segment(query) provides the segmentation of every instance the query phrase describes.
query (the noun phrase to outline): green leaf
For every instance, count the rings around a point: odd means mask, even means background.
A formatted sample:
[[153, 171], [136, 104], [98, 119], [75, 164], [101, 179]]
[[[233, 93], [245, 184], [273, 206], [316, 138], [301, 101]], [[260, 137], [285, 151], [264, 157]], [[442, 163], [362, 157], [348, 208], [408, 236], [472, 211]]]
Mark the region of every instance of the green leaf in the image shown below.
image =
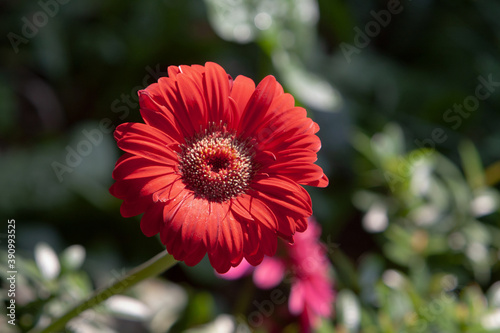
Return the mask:
[[480, 157], [478, 152], [474, 145], [471, 141], [466, 140], [460, 143], [459, 147], [459, 151], [462, 163], [468, 184], [473, 189], [477, 189], [486, 186], [486, 183], [484, 171]]

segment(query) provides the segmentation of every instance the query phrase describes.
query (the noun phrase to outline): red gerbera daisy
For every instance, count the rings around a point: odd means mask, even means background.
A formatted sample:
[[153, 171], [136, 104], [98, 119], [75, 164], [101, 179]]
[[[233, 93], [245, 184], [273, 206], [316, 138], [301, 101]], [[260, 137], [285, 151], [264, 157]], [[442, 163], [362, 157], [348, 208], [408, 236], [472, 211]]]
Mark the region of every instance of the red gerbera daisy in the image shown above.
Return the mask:
[[267, 76], [257, 86], [247, 77], [239, 76], [234, 80], [216, 63], [208, 63], [204, 65], [169, 67], [168, 75], [139, 92], [141, 114], [145, 123], [125, 123], [118, 126], [115, 132], [118, 147], [127, 152], [117, 161], [113, 174], [116, 181], [109, 190], [111, 194], [124, 201], [121, 206], [121, 213], [125, 218], [144, 213], [141, 220], [141, 228], [146, 237], [159, 234], [169, 253], [191, 266], [197, 264], [207, 252], [212, 265], [220, 274], [238, 265], [244, 257], [253, 265], [259, 264], [265, 255], [272, 256], [276, 251], [278, 235], [292, 243], [294, 233], [306, 230], [308, 217], [312, 214], [311, 201], [307, 192], [298, 184], [322, 187], [327, 186], [328, 181], [321, 168], [314, 164], [321, 142], [315, 134], [319, 129], [318, 125], [308, 118], [303, 108], [295, 107], [293, 97], [285, 92], [273, 76]]

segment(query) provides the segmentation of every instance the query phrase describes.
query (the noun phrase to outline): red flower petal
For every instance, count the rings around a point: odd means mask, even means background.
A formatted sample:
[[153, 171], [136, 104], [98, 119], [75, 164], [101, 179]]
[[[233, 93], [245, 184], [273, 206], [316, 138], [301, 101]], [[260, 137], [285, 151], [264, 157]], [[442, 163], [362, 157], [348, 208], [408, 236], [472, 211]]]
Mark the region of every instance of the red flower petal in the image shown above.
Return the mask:
[[222, 67], [217, 64], [208, 62], [206, 65], [205, 80], [204, 79], [205, 97], [209, 114], [209, 121], [217, 123], [221, 120], [227, 121], [228, 102], [229, 84], [228, 75]]
[[183, 74], [177, 76], [177, 84], [179, 93], [184, 104], [186, 114], [189, 114], [189, 120], [195, 131], [203, 130], [207, 127], [208, 121], [208, 117], [205, 104], [205, 100], [203, 96], [203, 92], [201, 84], [202, 76], [197, 72], [193, 72], [193, 75]]
[[[256, 123], [257, 126], [253, 129], [254, 135], [258, 142], [261, 143], [273, 138], [278, 133], [280, 133], [279, 127], [283, 124], [290, 124], [290, 121], [297, 121], [299, 117], [305, 118], [307, 114], [305, 110], [301, 108], [294, 108], [294, 98], [289, 94], [281, 94], [274, 98], [266, 113], [262, 118], [262, 121]], [[299, 115], [295, 110], [304, 110]], [[285, 127], [286, 131], [289, 128]]]
[[268, 256], [272, 256], [276, 253], [277, 247], [278, 241], [277, 243], [276, 231], [271, 229], [269, 229], [261, 225], [260, 230], [261, 248], [264, 254]]
[[165, 99], [165, 106], [174, 116], [176, 125], [183, 134], [184, 138], [193, 136], [195, 132], [195, 129], [193, 125], [188, 112], [185, 107], [177, 87], [176, 81], [168, 79], [164, 79], [160, 78], [159, 83], [161, 88]]
[[148, 211], [149, 207], [153, 204], [150, 199], [151, 198], [145, 197], [140, 197], [136, 199], [125, 199], [120, 208], [120, 212], [123, 217], [130, 217], [135, 216]]
[[[237, 114], [233, 114], [234, 124], [237, 125], [240, 123], [241, 116], [246, 108], [249, 101], [255, 90], [255, 85], [253, 80], [243, 76], [239, 76], [234, 80], [232, 89], [230, 95], [231, 99], [234, 100], [237, 106]], [[237, 127], [233, 128], [237, 130]]]
[[174, 172], [174, 167], [170, 168], [167, 166], [158, 164], [158, 163], [145, 159], [139, 156], [128, 154], [128, 158], [118, 161], [112, 174], [113, 179], [131, 179], [152, 177], [156, 177], [168, 174]]
[[168, 69], [168, 75], [171, 79], [175, 78], [178, 73], [180, 73], [180, 69], [179, 66], [169, 66]]
[[166, 136], [154, 128], [141, 123], [126, 123], [118, 126], [115, 131], [115, 138], [120, 148], [125, 151], [166, 165], [177, 165], [177, 154], [172, 150], [168, 148], [171, 143]]
[[260, 228], [258, 224], [253, 222], [242, 224], [242, 228], [244, 240], [244, 247], [243, 249], [245, 258], [253, 265], [257, 265], [262, 261], [263, 257], [263, 253], [260, 249], [260, 243], [259, 230]]
[[304, 109], [296, 106], [292, 96], [284, 93], [282, 86], [271, 76], [266, 77], [256, 86], [252, 80], [240, 75], [233, 81], [221, 66], [209, 62], [204, 66], [169, 66], [168, 76], [138, 92], [141, 111], [145, 124], [127, 123], [116, 127], [115, 136], [118, 146], [126, 152], [118, 161], [113, 172], [114, 183], [110, 189], [111, 194], [124, 201], [120, 209], [123, 216], [143, 214], [140, 227], [145, 235], [150, 236], [158, 233], [167, 250], [177, 259], [192, 265], [198, 263], [206, 253], [211, 263], [218, 272], [224, 272], [240, 263], [245, 258], [251, 265], [258, 265], [266, 255], [271, 256], [276, 252], [277, 236], [293, 243], [295, 231], [304, 231], [307, 226], [306, 218], [312, 214], [310, 197], [300, 185], [326, 186], [328, 181], [321, 168], [314, 164], [321, 143], [315, 134], [319, 129], [318, 125], [308, 118]]
[[164, 223], [163, 216], [164, 204], [152, 204], [150, 209], [146, 210], [146, 211], [142, 217], [140, 224], [141, 230], [147, 237], [151, 237], [159, 233]]
[[240, 120], [238, 131], [243, 136], [251, 136], [260, 123], [263, 119], [272, 102], [275, 95], [277, 83], [273, 76], [267, 76], [259, 83], [249, 100]]
[[183, 259], [187, 266], [193, 266], [197, 264], [204, 258], [206, 254], [206, 250], [203, 244], [204, 243], [198, 243], [190, 249], [187, 250], [189, 250], [185, 258]]
[[308, 185], [320, 187], [326, 187], [328, 184], [328, 180], [324, 174], [322, 168], [314, 164], [308, 163], [302, 163], [298, 162], [300, 163], [284, 165], [276, 163], [272, 168], [267, 169], [268, 172], [276, 172], [283, 176], [285, 176], [300, 184], [304, 185]]
[[178, 196], [181, 192], [185, 190], [185, 186], [180, 179], [179, 175], [169, 175], [169, 178], [164, 177], [163, 181], [166, 186], [160, 189], [154, 191], [152, 198], [154, 202], [160, 201], [161, 202], [165, 202], [170, 201]]
[[[198, 244], [203, 243], [206, 233], [206, 226], [211, 222], [210, 220], [209, 201], [194, 197], [192, 194], [189, 194], [173, 213], [169, 216], [169, 220], [176, 220], [176, 222], [180, 227], [180, 234], [186, 248], [189, 249], [197, 246]], [[178, 259], [182, 260], [185, 258], [180, 258]]]
[[248, 211], [255, 221], [264, 225], [271, 230], [276, 230], [277, 226], [277, 221], [275, 216], [273, 212], [261, 201], [254, 195], [247, 196], [249, 197], [239, 199], [239, 203], [244, 207], [244, 209]]
[[154, 127], [167, 134], [174, 140], [178, 142], [184, 142], [184, 136], [175, 123], [175, 118], [171, 112], [164, 107], [156, 105], [151, 99], [150, 95], [146, 91], [142, 90], [143, 91], [139, 91], [139, 98], [141, 105], [141, 110], [140, 108], [141, 115], [147, 125]]

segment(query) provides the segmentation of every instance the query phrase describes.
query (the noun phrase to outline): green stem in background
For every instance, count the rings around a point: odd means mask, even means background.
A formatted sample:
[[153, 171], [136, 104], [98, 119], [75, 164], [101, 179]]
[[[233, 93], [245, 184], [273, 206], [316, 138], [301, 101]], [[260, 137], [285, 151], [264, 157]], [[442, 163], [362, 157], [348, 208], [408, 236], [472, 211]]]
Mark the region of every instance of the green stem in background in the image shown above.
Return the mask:
[[354, 291], [360, 291], [360, 286], [357, 272], [355, 267], [347, 255], [339, 248], [335, 248], [333, 252], [330, 255], [331, 261], [337, 264], [335, 265], [338, 276], [339, 283], [343, 283], [347, 287]]
[[63, 331], [66, 323], [84, 311], [97, 305], [112, 296], [118, 294], [135, 285], [145, 279], [156, 276], [167, 270], [177, 263], [175, 259], [165, 251], [164, 251], [132, 270], [130, 272], [110, 286], [104, 289], [95, 291], [90, 297], [70, 310], [60, 318], [56, 319], [50, 325], [43, 329], [34, 328], [30, 333], [54, 333]]
[[247, 277], [242, 289], [239, 292], [236, 303], [234, 307], [233, 315], [237, 318], [242, 315], [244, 315], [247, 311], [248, 306], [250, 305], [252, 300], [255, 296], [255, 285], [253, 281], [251, 276]]

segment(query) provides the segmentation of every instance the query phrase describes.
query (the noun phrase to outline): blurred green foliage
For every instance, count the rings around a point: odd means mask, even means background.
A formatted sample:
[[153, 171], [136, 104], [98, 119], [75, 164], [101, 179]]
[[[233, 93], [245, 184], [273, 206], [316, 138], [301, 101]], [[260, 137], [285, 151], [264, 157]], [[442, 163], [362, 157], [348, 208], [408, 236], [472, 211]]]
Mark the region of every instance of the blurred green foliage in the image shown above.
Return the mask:
[[[138, 227], [138, 219], [123, 219], [119, 214], [119, 202], [108, 194], [113, 166], [120, 154], [109, 131], [124, 121], [140, 121], [136, 92], [164, 74], [168, 65], [219, 62], [233, 77], [242, 74], [258, 80], [272, 73], [320, 125], [323, 148], [318, 159], [332, 182], [327, 190], [310, 189], [316, 217], [323, 226], [323, 238], [328, 245], [337, 244], [330, 255], [335, 269], [337, 295], [335, 316], [324, 320], [318, 332], [500, 332], [500, 213], [500, 130], [500, 4], [494, 0], [470, 1], [246, 0], [140, 1], [60, 1], [21, 2], [10, 0], [0, 3], [0, 25], [5, 37], [1, 45], [0, 96], [0, 208], [4, 220], [16, 218], [16, 245], [19, 269], [18, 327], [7, 327], [17, 333], [39, 324], [87, 296], [94, 289], [106, 285], [126, 268], [133, 267], [161, 250], [160, 241], [144, 238]], [[180, 265], [169, 271], [165, 278], [148, 282], [129, 291], [125, 298], [99, 307], [68, 331], [124, 332], [127, 326], [135, 332], [220, 331], [227, 328], [242, 332], [258, 329], [245, 324], [252, 305], [233, 313], [236, 300], [270, 296], [248, 288], [248, 282], [218, 281], [206, 261], [191, 269]], [[297, 323], [276, 309], [285, 333], [297, 331]], [[7, 293], [2, 289], [0, 297], [7, 302]], [[164, 302], [155, 303], [155, 291]], [[119, 304], [137, 311], [128, 313]]]

